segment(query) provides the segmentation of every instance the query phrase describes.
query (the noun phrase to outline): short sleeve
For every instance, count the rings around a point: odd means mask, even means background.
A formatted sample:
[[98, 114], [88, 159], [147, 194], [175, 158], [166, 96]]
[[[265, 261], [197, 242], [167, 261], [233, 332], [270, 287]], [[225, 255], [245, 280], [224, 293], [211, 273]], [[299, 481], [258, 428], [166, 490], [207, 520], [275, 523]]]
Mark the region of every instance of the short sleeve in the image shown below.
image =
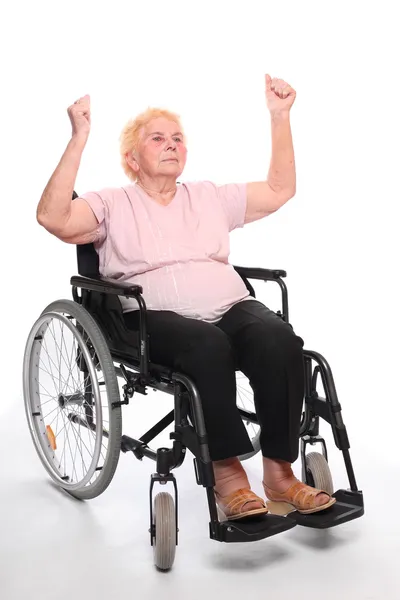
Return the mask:
[[94, 242], [98, 244], [103, 242], [106, 236], [107, 225], [106, 221], [106, 217], [108, 213], [106, 201], [102, 192], [88, 192], [78, 196], [87, 202], [91, 208], [99, 224], [98, 232]]
[[247, 200], [247, 186], [244, 182], [243, 184], [230, 184], [220, 185], [216, 187], [219, 200], [227, 218], [229, 229], [231, 231], [237, 228], [242, 228], [245, 223], [245, 219]]

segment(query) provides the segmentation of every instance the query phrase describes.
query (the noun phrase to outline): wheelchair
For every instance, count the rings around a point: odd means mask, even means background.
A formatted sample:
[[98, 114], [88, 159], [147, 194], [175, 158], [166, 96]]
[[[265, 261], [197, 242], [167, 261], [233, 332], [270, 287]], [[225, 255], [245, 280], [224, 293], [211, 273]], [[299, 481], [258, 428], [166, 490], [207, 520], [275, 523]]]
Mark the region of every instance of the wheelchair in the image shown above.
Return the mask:
[[[57, 485], [76, 498], [84, 500], [95, 498], [105, 491], [113, 479], [121, 453], [131, 452], [139, 460], [150, 458], [157, 465], [150, 481], [150, 510], [149, 531], [154, 563], [159, 570], [169, 571], [174, 563], [178, 541], [178, 489], [173, 470], [182, 465], [188, 450], [192, 453], [196, 483], [205, 488], [210, 517], [209, 534], [211, 539], [227, 543], [257, 541], [286, 531], [298, 525], [320, 529], [330, 528], [360, 517], [364, 514], [363, 492], [358, 489], [349, 451], [350, 446], [330, 366], [324, 357], [315, 351], [303, 350], [305, 375], [304, 403], [299, 438], [303, 481], [334, 496], [337, 502], [326, 511], [305, 515], [293, 510], [283, 514], [269, 514], [242, 520], [220, 520], [213, 489], [215, 483], [200, 395], [194, 383], [188, 376], [151, 362], [151, 338], [147, 335], [146, 306], [141, 286], [104, 279], [100, 276], [98, 255], [92, 243], [77, 246], [78, 275], [71, 277], [72, 299], [54, 301], [44, 309], [32, 327], [26, 342], [23, 364], [23, 388], [26, 416], [35, 449], [47, 473]], [[122, 433], [122, 406], [128, 405], [134, 394], [147, 394], [149, 389], [161, 391], [173, 396], [173, 409], [151, 428], [136, 439]], [[253, 279], [280, 285], [282, 309], [276, 313], [289, 324], [288, 296], [284, 270], [233, 266], [254, 298]], [[258, 423], [250, 388], [242, 374], [237, 371], [237, 406], [253, 443], [253, 452], [239, 458], [245, 460], [260, 452]], [[320, 434], [320, 418], [331, 426], [335, 445], [342, 453], [350, 488], [334, 490], [325, 441]], [[139, 332], [128, 330], [125, 325], [119, 296], [131, 297], [137, 301], [140, 312]], [[149, 444], [172, 424], [170, 447], [151, 448]], [[169, 484], [174, 493], [162, 491], [154, 492], [154, 487]], [[322, 452], [307, 452], [307, 446], [321, 445]], [[325, 396], [319, 396], [317, 382], [322, 384]]]

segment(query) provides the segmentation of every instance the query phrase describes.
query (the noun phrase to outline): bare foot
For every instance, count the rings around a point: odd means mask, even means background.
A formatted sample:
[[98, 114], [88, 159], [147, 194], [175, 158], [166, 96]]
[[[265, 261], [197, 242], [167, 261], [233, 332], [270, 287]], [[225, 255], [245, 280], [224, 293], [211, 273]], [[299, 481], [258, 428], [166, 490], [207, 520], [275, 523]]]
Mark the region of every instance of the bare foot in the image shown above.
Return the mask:
[[[263, 483], [273, 491], [280, 493], [285, 493], [291, 486], [299, 481], [294, 475], [290, 463], [283, 461], [269, 459], [264, 457], [263, 459], [264, 473]], [[330, 498], [329, 494], [321, 493], [315, 499], [316, 506], [321, 506], [329, 502]]]
[[[242, 488], [251, 489], [246, 473], [241, 463], [237, 457], [220, 461], [214, 461], [213, 464], [215, 480], [215, 485], [214, 489], [222, 501], [228, 496], [234, 492]], [[246, 503], [245, 508], [246, 512], [263, 508], [262, 502], [253, 502]]]

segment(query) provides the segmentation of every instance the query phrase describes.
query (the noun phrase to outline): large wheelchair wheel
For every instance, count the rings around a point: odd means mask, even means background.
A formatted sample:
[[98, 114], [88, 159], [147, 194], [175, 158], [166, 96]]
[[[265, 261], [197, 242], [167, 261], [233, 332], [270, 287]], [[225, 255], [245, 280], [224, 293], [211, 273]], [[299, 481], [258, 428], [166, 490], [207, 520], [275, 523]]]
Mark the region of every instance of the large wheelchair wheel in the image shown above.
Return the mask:
[[50, 476], [58, 485], [75, 497], [88, 500], [99, 495], [110, 485], [118, 463], [121, 447], [122, 423], [119, 388], [114, 365], [108, 346], [99, 327], [88, 311], [76, 302], [68, 300], [59, 300], [47, 306], [30, 331], [26, 345], [23, 366], [23, 384], [26, 415], [34, 445], [42, 463]]
[[[243, 373], [237, 371], [236, 376], [237, 400], [237, 406], [250, 412], [255, 412], [254, 398], [254, 394], [248, 379]], [[246, 460], [256, 455], [261, 450], [260, 441], [260, 425], [244, 420], [245, 425], [250, 439], [253, 446], [253, 451], [238, 457], [242, 461]]]

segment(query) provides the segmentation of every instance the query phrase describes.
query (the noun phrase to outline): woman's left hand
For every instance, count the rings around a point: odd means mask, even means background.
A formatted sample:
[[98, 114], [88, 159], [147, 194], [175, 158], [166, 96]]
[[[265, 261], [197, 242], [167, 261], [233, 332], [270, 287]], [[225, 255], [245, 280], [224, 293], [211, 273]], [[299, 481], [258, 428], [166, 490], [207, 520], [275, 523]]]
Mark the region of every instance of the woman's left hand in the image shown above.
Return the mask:
[[271, 79], [270, 75], [265, 75], [267, 106], [271, 114], [288, 113], [290, 110], [296, 98], [296, 92], [288, 83], [281, 79], [275, 78]]

